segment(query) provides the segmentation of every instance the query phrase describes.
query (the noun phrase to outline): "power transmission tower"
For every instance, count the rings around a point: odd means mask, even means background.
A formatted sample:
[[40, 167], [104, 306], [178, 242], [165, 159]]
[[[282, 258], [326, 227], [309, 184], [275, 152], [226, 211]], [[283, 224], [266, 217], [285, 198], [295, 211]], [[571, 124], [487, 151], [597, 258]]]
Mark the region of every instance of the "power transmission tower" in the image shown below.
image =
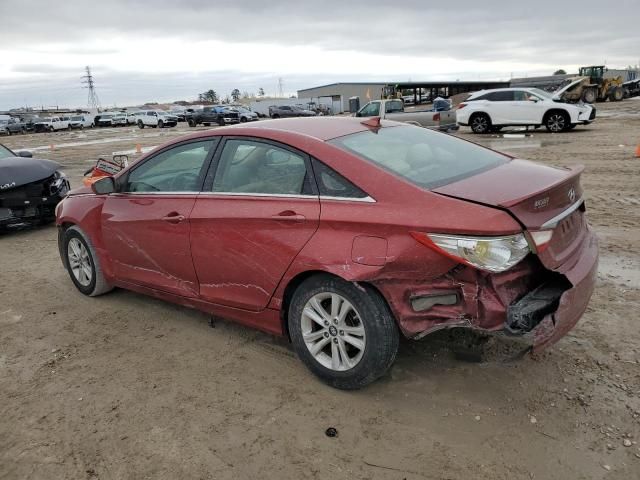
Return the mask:
[[95, 90], [95, 83], [89, 66], [85, 67], [86, 75], [82, 76], [82, 80], [83, 88], [88, 88], [88, 108], [96, 110], [100, 107], [99, 99]]
[[284, 96], [283, 93], [283, 80], [280, 76], [280, 78], [278, 78], [278, 97], [281, 98]]

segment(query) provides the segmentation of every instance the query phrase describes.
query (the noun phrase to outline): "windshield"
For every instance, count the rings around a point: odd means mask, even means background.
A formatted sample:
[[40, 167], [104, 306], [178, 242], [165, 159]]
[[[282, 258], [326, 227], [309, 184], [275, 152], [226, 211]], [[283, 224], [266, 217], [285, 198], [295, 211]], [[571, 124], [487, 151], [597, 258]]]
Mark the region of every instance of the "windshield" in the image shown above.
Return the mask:
[[531, 88], [531, 91], [537, 95], [542, 97], [545, 98], [552, 98], [552, 95], [548, 92], [545, 91], [538, 88]]
[[41, 121], [44, 122], [51, 122], [51, 117], [44, 117], [46, 118], [42, 118]]
[[0, 159], [4, 158], [13, 157], [16, 155], [7, 148], [2, 145], [0, 145]]
[[397, 175], [422, 188], [431, 189], [463, 179], [508, 162], [507, 156], [449, 135], [414, 126], [401, 126], [369, 130], [333, 139], [329, 142], [379, 166]]
[[109, 119], [113, 117], [113, 115], [111, 114], [102, 114], [101, 116], [100, 114], [100, 119]]

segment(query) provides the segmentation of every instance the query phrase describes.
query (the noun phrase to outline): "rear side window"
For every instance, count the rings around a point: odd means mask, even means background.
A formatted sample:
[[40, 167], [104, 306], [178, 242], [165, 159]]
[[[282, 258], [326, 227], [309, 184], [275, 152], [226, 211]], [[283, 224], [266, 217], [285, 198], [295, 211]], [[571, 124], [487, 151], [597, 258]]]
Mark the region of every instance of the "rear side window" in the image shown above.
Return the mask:
[[499, 91], [497, 92], [493, 92], [487, 95], [487, 99], [491, 101], [513, 101], [514, 99], [514, 92], [512, 91]]
[[217, 168], [213, 184], [213, 192], [284, 195], [298, 195], [311, 193], [311, 178], [307, 171], [305, 159], [301, 156], [286, 149], [275, 146], [271, 144], [248, 140], [234, 140], [226, 140]]
[[312, 157], [312, 166], [320, 195], [325, 196], [343, 198], [365, 198], [369, 196], [363, 191], [341, 175], [323, 163]]
[[387, 127], [375, 130], [371, 129], [337, 138], [329, 142], [381, 167], [394, 174], [422, 188], [431, 189], [466, 178], [508, 162], [508, 157], [504, 155], [449, 135], [414, 126], [401, 126], [399, 127]]

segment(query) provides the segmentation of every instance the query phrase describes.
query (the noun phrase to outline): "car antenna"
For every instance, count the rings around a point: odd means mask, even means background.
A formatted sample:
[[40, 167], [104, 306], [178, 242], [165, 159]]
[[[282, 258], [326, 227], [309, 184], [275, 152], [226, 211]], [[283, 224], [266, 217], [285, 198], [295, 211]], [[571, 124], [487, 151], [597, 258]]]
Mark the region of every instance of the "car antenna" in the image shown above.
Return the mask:
[[375, 116], [359, 123], [368, 127], [378, 128], [381, 128], [381, 117], [379, 116]]

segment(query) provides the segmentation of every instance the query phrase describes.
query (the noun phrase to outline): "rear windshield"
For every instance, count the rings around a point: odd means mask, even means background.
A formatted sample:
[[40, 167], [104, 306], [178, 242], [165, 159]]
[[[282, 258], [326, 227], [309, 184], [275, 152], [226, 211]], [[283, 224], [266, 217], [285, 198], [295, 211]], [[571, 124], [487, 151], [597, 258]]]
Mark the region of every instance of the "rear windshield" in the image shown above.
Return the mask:
[[469, 177], [507, 162], [507, 156], [446, 134], [415, 126], [398, 126], [364, 131], [330, 140], [329, 142], [374, 163], [420, 187], [431, 189]]

